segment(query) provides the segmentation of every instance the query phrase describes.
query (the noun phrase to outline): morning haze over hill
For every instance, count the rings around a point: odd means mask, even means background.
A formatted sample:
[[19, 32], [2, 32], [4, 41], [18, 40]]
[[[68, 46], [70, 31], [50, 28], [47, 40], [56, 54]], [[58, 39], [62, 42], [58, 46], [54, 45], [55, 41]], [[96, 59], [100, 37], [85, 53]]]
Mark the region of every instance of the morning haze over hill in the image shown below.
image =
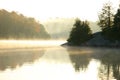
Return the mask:
[[[64, 40], [68, 38], [69, 36], [69, 34], [72, 28], [76, 18], [57, 18], [51, 19], [46, 22], [43, 22], [42, 24], [38, 22], [33, 18], [24, 16], [25, 15], [19, 14], [18, 13], [13, 11], [14, 12], [9, 12], [3, 9], [1, 10], [0, 11], [0, 38], [3, 39], [64, 39]], [[96, 32], [100, 30], [97, 24], [97, 22], [92, 22], [91, 20], [90, 25], [93, 32]]]
[[46, 31], [43, 25], [37, 22], [34, 18], [30, 18], [26, 17], [25, 16], [21, 14], [17, 14], [16, 12], [9, 12], [5, 10], [0, 10], [0, 39], [49, 39], [50, 37], [50, 36]]
[[[76, 18], [53, 18], [55, 19], [51, 19], [46, 22], [43, 23], [43, 24], [48, 32], [51, 36], [52, 39], [66, 39], [70, 36], [69, 35], [74, 23], [75, 23]], [[97, 22], [98, 21], [93, 22], [95, 21], [89, 21], [89, 26], [90, 24], [91, 29], [93, 32], [94, 33], [100, 31], [100, 27], [98, 27]]]
[[[1, 24], [1, 34], [1, 38], [10, 39], [24, 39], [25, 37], [28, 39], [67, 39], [69, 36], [74, 23], [75, 23], [75, 19], [78, 18], [83, 21], [87, 20], [89, 21], [89, 25], [93, 33], [100, 31], [100, 27], [98, 27], [98, 14], [101, 9], [103, 4], [109, 0], [100, 0], [96, 1], [96, 0], [91, 1], [85, 0], [84, 1], [74, 0], [68, 1], [70, 0], [50, 0], [52, 1], [44, 0], [35, 0], [27, 1], [29, 0], [24, 1], [24, 0], [19, 1], [15, 0], [10, 1], [8, 0], [1, 0], [0, 2]], [[118, 0], [115, 1], [113, 0], [110, 1], [113, 2], [113, 7], [115, 7], [115, 11], [118, 7]], [[7, 6], [6, 4], [9, 2], [9, 3]], [[46, 5], [43, 5], [44, 4]]]

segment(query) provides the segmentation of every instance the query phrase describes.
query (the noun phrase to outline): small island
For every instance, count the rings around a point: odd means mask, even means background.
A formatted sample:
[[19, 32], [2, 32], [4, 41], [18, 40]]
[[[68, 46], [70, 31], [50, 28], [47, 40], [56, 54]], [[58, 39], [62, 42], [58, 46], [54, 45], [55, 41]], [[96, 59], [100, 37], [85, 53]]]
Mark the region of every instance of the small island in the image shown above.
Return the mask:
[[97, 47], [120, 47], [120, 7], [117, 11], [116, 14], [113, 14], [112, 9], [112, 7], [110, 3], [106, 3], [103, 7], [103, 8], [99, 15], [99, 20], [98, 24], [101, 28], [101, 31], [94, 33], [93, 34], [89, 26], [89, 22], [87, 21], [81, 21], [80, 19], [76, 19], [72, 29], [70, 33], [68, 40], [67, 38], [67, 43], [66, 43], [61, 46], [82, 46]]
[[64, 44], [61, 45], [64, 46], [76, 46], [89, 47], [116, 47], [116, 48], [120, 47], [120, 41], [115, 40], [117, 41], [112, 41], [107, 39], [103, 37], [102, 32], [97, 32], [93, 34], [92, 35], [92, 39], [90, 39], [80, 44], [76, 44], [71, 42], [68, 42]]

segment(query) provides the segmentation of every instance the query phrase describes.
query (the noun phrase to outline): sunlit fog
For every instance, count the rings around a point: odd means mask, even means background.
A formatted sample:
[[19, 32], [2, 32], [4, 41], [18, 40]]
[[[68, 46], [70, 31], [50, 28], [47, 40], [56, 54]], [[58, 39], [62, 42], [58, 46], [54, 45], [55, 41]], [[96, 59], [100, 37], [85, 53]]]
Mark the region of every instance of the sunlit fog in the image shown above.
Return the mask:
[[83, 20], [87, 19], [88, 20], [94, 21], [98, 20], [98, 19], [97, 15], [101, 8], [104, 3], [108, 1], [114, 2], [113, 5], [116, 8], [118, 8], [119, 0], [91, 0], [93, 1], [89, 0], [11, 0], [13, 1], [7, 0], [0, 0], [0, 9], [5, 9], [9, 11], [13, 11], [13, 10], [23, 14], [26, 16], [28, 16], [36, 18], [37, 20], [44, 21], [50, 18], [60, 17], [64, 18], [63, 17], [67, 18], [74, 17], [79, 17]]
[[120, 0], [0, 0], [0, 80], [120, 80], [120, 22]]
[[29, 48], [36, 48], [47, 47], [51, 47], [56, 46], [56, 47], [61, 45], [62, 44], [66, 42], [65, 40], [44, 40], [46, 41], [42, 40], [0, 40], [0, 49], [15, 49], [13, 48], [17, 49], [21, 48], [19, 49], [23, 48], [21, 49], [26, 48], [26, 49]]

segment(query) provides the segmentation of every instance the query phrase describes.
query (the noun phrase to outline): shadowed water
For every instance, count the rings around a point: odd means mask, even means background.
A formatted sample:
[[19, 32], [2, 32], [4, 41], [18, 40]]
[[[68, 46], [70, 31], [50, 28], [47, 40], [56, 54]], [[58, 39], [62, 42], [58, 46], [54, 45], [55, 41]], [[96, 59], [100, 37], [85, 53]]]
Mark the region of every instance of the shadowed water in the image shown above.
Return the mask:
[[16, 49], [0, 50], [0, 80], [120, 80], [120, 69], [119, 71], [120, 63], [120, 51], [119, 49], [105, 48], [95, 48], [77, 47], [69, 47], [51, 46], [53, 47], [48, 47], [33, 49]]

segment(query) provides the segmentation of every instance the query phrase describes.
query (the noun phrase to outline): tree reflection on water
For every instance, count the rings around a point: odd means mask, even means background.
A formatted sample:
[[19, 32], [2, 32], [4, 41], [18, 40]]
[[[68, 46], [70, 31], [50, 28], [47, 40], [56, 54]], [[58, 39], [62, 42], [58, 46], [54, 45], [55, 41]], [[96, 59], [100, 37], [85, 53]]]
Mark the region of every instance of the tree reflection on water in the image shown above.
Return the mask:
[[26, 63], [32, 63], [36, 60], [40, 58], [42, 55], [43, 57], [44, 51], [45, 50], [29, 50], [25, 49], [27, 50], [16, 50], [18, 51], [12, 50], [4, 51], [0, 51], [0, 70], [3, 71], [7, 69], [7, 68], [14, 69], [18, 66], [20, 67], [21, 66]]
[[84, 52], [82, 49], [78, 48], [74, 48], [73, 50], [73, 46], [72, 48], [68, 48], [67, 50], [69, 54], [71, 61], [75, 69], [75, 71], [86, 70], [89, 63], [91, 59], [91, 57], [89, 51], [85, 52], [87, 51]]
[[[44, 63], [48, 65], [43, 65], [45, 67], [42, 67], [43, 69], [43, 72], [50, 69], [50, 71], [51, 71], [56, 74], [54, 71], [56, 71], [59, 67], [60, 73], [63, 69], [64, 71], [63, 63], [66, 71], [66, 66], [68, 70], [67, 70], [69, 73], [68, 65], [70, 68], [70, 71], [72, 69], [73, 73], [75, 70], [75, 72], [79, 73], [83, 71], [86, 72], [90, 69], [91, 69], [91, 71], [95, 71], [94, 69], [95, 68], [97, 68], [95, 74], [95, 75], [91, 72], [89, 73], [93, 75], [91, 76], [99, 77], [91, 80], [97, 80], [95, 79], [102, 80], [111, 80], [113, 79], [120, 80], [120, 51], [119, 49], [105, 48], [94, 48], [76, 47], [68, 47], [64, 49], [62, 48], [57, 47], [57, 48], [40, 49], [34, 50], [31, 49], [27, 50], [17, 50], [1, 51], [0, 49], [0, 71], [4, 71], [9, 68], [10, 69], [15, 69], [16, 67], [20, 67], [24, 64], [28, 63], [32, 63], [34, 65], [33, 63], [41, 57], [41, 61], [45, 61], [46, 62]], [[94, 65], [91, 66], [94, 68], [90, 68], [90, 65], [92, 60], [96, 60], [94, 61]], [[89, 76], [85, 73], [83, 73], [86, 77], [86, 75]], [[99, 63], [99, 65], [97, 65], [97, 60]], [[38, 69], [41, 68], [40, 66], [38, 66]], [[39, 65], [41, 62], [38, 61]], [[37, 73], [40, 73], [41, 71], [42, 69], [40, 69], [40, 72]], [[67, 51], [69, 53], [66, 53], [66, 49]], [[71, 64], [72, 62], [72, 68], [71, 65]], [[44, 54], [45, 51], [45, 56]], [[96, 67], [93, 66], [98, 66]], [[56, 67], [57, 65], [57, 69]], [[74, 70], [73, 68], [74, 66]], [[62, 74], [61, 72], [60, 74]], [[53, 67], [50, 67], [51, 66]], [[55, 67], [55, 70], [54, 69]], [[72, 73], [71, 71], [70, 72]], [[53, 76], [54, 78], [54, 75]]]
[[99, 74], [105, 73], [106, 70], [106, 72], [107, 80], [109, 80], [111, 76], [112, 75], [116, 80], [120, 80], [120, 69], [119, 71], [120, 65], [120, 52], [119, 54], [120, 50], [114, 49], [112, 49], [107, 51], [104, 53], [100, 53], [103, 55], [98, 59], [100, 60], [102, 65], [101, 66], [101, 67], [103, 71], [101, 73], [101, 69]]
[[[67, 50], [69, 54], [71, 61], [75, 69], [75, 71], [77, 71], [86, 70], [89, 64], [92, 59], [95, 59], [101, 63], [100, 67], [98, 69], [98, 75], [101, 80], [109, 80], [113, 78], [117, 80], [120, 80], [120, 51], [119, 49], [105, 48], [90, 48], [92, 49], [84, 48], [67, 48]], [[93, 51], [90, 51], [91, 50]], [[84, 51], [86, 52], [83, 52]]]

